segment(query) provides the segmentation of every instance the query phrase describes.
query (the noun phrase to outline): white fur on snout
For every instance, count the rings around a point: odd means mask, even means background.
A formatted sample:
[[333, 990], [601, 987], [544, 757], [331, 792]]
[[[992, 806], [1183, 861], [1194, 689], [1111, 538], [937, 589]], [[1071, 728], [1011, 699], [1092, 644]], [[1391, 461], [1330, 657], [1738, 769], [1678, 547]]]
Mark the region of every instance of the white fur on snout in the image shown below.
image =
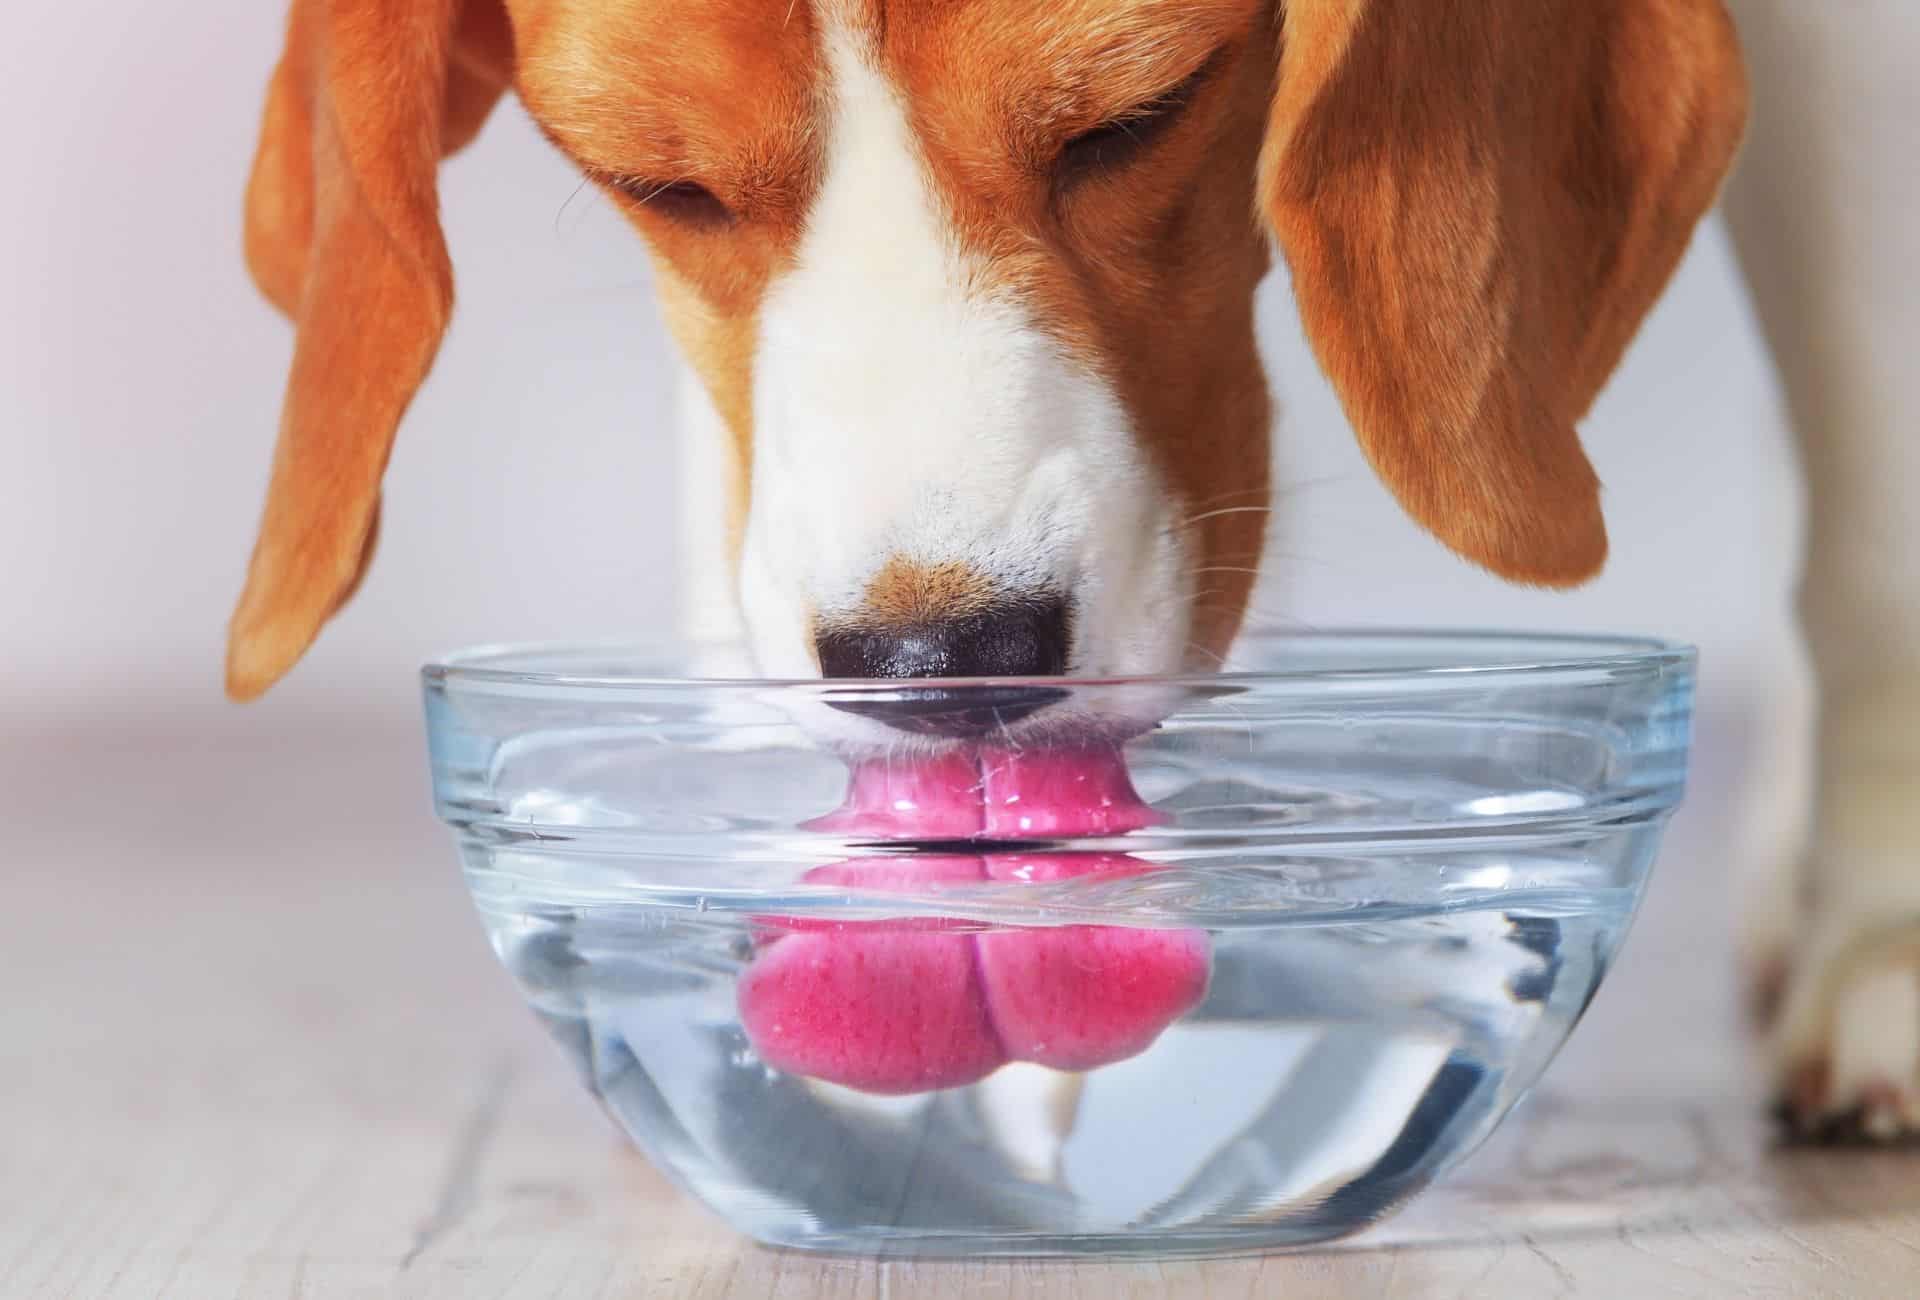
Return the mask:
[[1179, 667], [1188, 641], [1190, 585], [1173, 501], [1139, 447], [1127, 411], [1106, 382], [1067, 355], [953, 238], [900, 101], [846, 33], [830, 29], [824, 39], [834, 98], [823, 179], [793, 268], [772, 285], [762, 308], [754, 394], [756, 444], [740, 586], [747, 627], [763, 671], [780, 677], [814, 674], [813, 617], [857, 608], [868, 581], [891, 560], [964, 564], [1009, 590], [1053, 589], [1071, 600], [1075, 615], [1070, 670], [1081, 675], [1152, 674]]

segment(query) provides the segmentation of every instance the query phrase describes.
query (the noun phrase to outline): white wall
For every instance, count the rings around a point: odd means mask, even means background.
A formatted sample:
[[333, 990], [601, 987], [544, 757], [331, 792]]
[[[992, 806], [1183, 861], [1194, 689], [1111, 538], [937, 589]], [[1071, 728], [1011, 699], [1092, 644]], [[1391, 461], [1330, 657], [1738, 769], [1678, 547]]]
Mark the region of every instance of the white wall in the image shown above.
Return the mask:
[[[136, 700], [231, 721], [217, 694], [224, 622], [240, 583], [270, 452], [290, 334], [246, 282], [239, 256], [239, 198], [282, 14], [275, 2], [140, 7], [110, 0], [31, 0], [41, 11], [0, 87], [0, 356], [0, 714], [100, 712]], [[645, 634], [670, 614], [673, 499], [667, 355], [640, 246], [507, 104], [474, 148], [447, 166], [442, 193], [463, 303], [438, 367], [402, 432], [389, 476], [384, 549], [365, 589], [291, 681], [261, 708], [262, 721], [354, 701], [379, 710], [412, 709], [411, 668], [437, 651], [476, 641]], [[1302, 622], [1487, 623], [1645, 630], [1695, 639], [1707, 646], [1717, 709], [1769, 696], [1799, 523], [1775, 394], [1719, 228], [1704, 238], [1590, 425], [1589, 444], [1605, 478], [1617, 557], [1604, 581], [1575, 597], [1513, 591], [1458, 564], [1408, 525], [1367, 471], [1300, 339], [1279, 280], [1267, 287], [1265, 319], [1285, 411], [1280, 480], [1310, 484], [1285, 499], [1283, 582], [1261, 613]]]

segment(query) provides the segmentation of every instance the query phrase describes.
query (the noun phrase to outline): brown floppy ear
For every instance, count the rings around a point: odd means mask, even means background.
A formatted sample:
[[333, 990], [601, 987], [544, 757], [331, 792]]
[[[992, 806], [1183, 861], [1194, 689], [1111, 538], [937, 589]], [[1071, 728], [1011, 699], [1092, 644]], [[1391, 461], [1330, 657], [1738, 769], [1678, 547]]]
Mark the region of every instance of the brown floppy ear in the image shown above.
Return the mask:
[[289, 670], [357, 585], [371, 553], [377, 527], [379, 486], [397, 425], [433, 360], [452, 307], [452, 276], [438, 218], [436, 175], [440, 158], [470, 140], [511, 79], [511, 34], [499, 0], [294, 0], [285, 54], [273, 77], [246, 203], [246, 253], [262, 292], [296, 322], [297, 338], [264, 513], [246, 582], [229, 630], [226, 689], [236, 699], [257, 697]]
[[1596, 478], [1574, 431], [1670, 276], [1732, 161], [1745, 120], [1746, 84], [1735, 35], [1720, 0], [1286, 0], [1275, 104], [1261, 164], [1261, 201], [1289, 263], [1305, 328], [1375, 469], [1413, 517], [1454, 551], [1508, 579], [1549, 586], [1575, 585], [1599, 572], [1608, 549]]

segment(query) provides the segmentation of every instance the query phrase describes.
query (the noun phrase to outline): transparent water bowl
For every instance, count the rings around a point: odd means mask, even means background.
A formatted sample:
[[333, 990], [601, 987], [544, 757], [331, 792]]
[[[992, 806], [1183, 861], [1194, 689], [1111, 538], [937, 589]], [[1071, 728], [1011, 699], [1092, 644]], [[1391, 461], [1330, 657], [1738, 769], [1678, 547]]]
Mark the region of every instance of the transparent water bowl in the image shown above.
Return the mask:
[[743, 1232], [772, 1245], [868, 1254], [1196, 1254], [1277, 1249], [1341, 1237], [1372, 1225], [1467, 1156], [1535, 1082], [1592, 998], [1625, 935], [1685, 779], [1695, 658], [1686, 647], [1617, 637], [1371, 633], [1256, 638], [1240, 650], [1258, 670], [1121, 681], [777, 682], [717, 677], [691, 659], [586, 647], [475, 651], [424, 670], [435, 795], [495, 951], [595, 1096], [668, 1176]]

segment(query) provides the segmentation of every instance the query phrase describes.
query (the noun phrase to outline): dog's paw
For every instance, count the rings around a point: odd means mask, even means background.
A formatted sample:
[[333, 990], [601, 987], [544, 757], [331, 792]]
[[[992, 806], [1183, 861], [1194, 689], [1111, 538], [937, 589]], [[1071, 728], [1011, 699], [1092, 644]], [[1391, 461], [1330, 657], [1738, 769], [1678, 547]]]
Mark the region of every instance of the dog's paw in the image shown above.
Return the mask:
[[1789, 1139], [1823, 1143], [1880, 1143], [1920, 1139], [1920, 920], [1897, 926], [1832, 927], [1802, 955], [1790, 978], [1775, 1045], [1777, 1114]]

